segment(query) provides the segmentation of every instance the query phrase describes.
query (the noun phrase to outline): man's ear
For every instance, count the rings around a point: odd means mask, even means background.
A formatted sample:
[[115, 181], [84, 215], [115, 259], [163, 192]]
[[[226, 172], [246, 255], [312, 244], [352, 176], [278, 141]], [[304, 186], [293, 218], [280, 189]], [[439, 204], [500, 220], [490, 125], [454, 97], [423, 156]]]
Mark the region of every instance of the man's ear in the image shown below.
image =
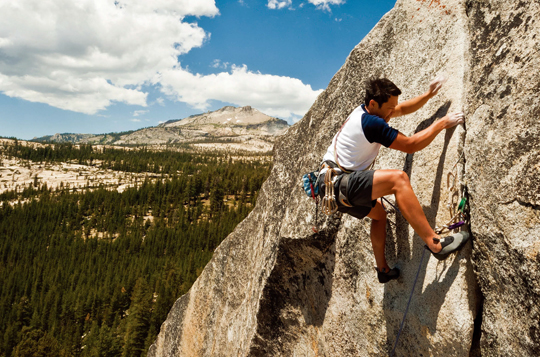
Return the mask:
[[371, 99], [368, 104], [368, 108], [378, 110], [379, 108], [379, 106], [377, 102], [373, 99]]

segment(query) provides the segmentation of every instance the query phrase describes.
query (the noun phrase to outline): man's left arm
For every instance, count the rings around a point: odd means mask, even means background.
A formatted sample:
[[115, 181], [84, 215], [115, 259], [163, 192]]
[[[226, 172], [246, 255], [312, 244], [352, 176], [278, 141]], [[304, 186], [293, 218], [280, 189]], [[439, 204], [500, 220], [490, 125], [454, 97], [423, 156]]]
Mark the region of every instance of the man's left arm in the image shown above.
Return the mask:
[[391, 117], [396, 117], [412, 113], [416, 111], [426, 104], [428, 100], [437, 94], [442, 85], [446, 80], [444, 77], [441, 76], [434, 79], [430, 84], [429, 90], [423, 94], [414, 98], [408, 100], [398, 104], [395, 109]]

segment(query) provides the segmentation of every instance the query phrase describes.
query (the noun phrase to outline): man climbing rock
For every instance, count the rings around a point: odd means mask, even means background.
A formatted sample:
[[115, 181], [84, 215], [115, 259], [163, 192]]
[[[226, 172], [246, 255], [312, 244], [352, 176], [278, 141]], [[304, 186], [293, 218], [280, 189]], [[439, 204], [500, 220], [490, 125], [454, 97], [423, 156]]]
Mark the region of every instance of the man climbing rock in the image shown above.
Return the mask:
[[[426, 93], [398, 104], [398, 98], [402, 92], [393, 82], [385, 78], [372, 79], [367, 82], [364, 102], [351, 113], [339, 131], [334, 137], [323, 159], [322, 169], [319, 176], [320, 194], [324, 198], [325, 192], [334, 192], [333, 198], [337, 204], [337, 210], [360, 219], [367, 217], [371, 218], [371, 240], [375, 257], [379, 282], [384, 283], [399, 277], [399, 269], [389, 267], [385, 259], [386, 213], [380, 198], [387, 195], [394, 194], [401, 213], [437, 259], [445, 259], [451, 253], [460, 249], [468, 239], [468, 233], [462, 232], [443, 238], [436, 234], [429, 224], [405, 172], [400, 170], [369, 170], [378, 153], [381, 145], [408, 153], [414, 153], [427, 147], [441, 131], [455, 126], [464, 122], [463, 113], [451, 113], [436, 121], [427, 128], [409, 137], [388, 125], [390, 119], [415, 112], [437, 94], [445, 79], [441, 77], [432, 81]], [[333, 182], [333, 190], [326, 190], [325, 182]]]

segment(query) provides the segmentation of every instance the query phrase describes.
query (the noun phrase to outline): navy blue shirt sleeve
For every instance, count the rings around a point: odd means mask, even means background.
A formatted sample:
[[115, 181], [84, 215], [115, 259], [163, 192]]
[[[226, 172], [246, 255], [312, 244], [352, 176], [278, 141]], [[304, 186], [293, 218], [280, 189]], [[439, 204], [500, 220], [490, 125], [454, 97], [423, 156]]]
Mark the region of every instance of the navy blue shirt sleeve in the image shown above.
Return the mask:
[[377, 116], [368, 114], [367, 113], [362, 115], [362, 128], [365, 136], [367, 140], [371, 143], [376, 142], [388, 147], [393, 143], [398, 134], [398, 130], [395, 129], [389, 126], [387, 122], [383, 119]]

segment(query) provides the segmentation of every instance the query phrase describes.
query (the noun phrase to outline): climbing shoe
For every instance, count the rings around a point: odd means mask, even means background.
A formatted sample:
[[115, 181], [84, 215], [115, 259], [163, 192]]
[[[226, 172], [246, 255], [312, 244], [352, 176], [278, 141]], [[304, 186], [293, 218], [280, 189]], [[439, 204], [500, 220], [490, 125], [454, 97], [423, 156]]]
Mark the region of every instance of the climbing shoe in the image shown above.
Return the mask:
[[400, 275], [400, 272], [398, 268], [394, 268], [387, 271], [381, 271], [377, 268], [374, 269], [377, 271], [378, 279], [380, 283], [386, 283], [394, 279], [398, 279]]
[[431, 252], [433, 256], [439, 260], [443, 260], [447, 258], [451, 253], [458, 251], [465, 245], [469, 238], [469, 233], [465, 231], [461, 231], [463, 232], [456, 233], [450, 236], [445, 237], [440, 239], [440, 241], [442, 248], [441, 252], [436, 253], [432, 252], [426, 244], [425, 248]]

